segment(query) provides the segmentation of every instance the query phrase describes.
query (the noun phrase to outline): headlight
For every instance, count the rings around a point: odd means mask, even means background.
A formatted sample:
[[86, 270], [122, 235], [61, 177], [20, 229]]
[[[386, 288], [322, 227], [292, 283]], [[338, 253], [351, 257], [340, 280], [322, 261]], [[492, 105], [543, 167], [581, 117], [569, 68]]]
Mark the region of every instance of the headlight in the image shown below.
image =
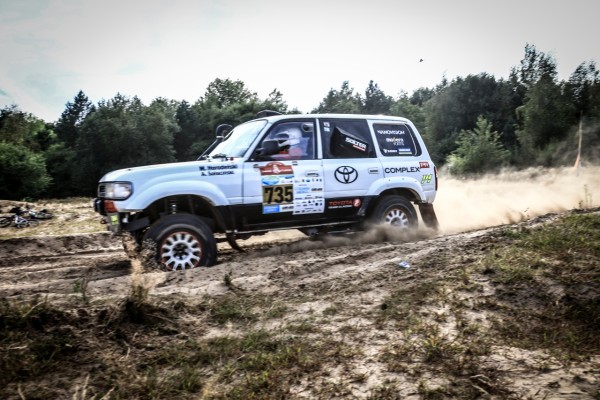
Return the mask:
[[98, 196], [106, 199], [123, 200], [127, 198], [131, 195], [132, 191], [132, 184], [128, 182], [109, 182], [100, 184], [98, 188]]

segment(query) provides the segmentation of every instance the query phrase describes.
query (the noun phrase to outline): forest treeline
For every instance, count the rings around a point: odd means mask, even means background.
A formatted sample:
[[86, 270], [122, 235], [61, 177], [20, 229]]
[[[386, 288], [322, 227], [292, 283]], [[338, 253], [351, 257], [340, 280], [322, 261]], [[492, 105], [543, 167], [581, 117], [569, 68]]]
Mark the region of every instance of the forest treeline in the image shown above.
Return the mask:
[[[511, 69], [508, 79], [499, 79], [486, 73], [458, 77], [450, 81], [444, 78], [436, 87], [416, 89], [411, 95], [403, 92], [394, 97], [385, 93], [372, 80], [362, 94], [355, 91], [346, 80], [339, 89], [330, 89], [313, 112], [380, 114], [403, 116], [412, 120], [422, 134], [434, 161], [456, 174], [482, 173], [506, 166], [523, 167], [535, 165], [552, 166], [573, 164], [577, 157], [580, 132], [582, 137], [582, 160], [591, 160], [600, 157], [600, 74], [593, 60], [581, 63], [565, 82], [558, 79], [556, 60], [528, 43], [521, 63]], [[290, 110], [281, 93], [275, 88], [266, 99], [261, 99], [242, 82], [228, 79], [215, 79], [195, 103], [158, 98], [146, 106], [139, 98], [118, 95], [93, 105], [82, 90], [75, 96], [55, 123], [49, 123], [21, 110], [15, 105], [0, 110], [0, 198], [18, 200], [28, 198], [58, 198], [94, 195], [98, 179], [107, 172], [119, 168], [151, 164], [194, 160], [214, 139], [214, 128], [221, 123], [237, 124], [253, 119], [258, 111], [266, 109], [287, 113], [300, 113], [295, 109]]]

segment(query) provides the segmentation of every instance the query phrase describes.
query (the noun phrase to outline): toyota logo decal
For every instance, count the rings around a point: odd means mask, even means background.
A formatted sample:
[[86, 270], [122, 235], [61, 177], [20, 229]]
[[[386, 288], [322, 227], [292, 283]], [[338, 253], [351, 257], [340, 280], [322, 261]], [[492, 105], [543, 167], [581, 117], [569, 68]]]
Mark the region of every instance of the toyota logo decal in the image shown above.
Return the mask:
[[336, 169], [334, 175], [336, 180], [341, 183], [345, 184], [349, 184], [355, 182], [358, 177], [358, 173], [353, 167], [349, 166], [341, 166]]

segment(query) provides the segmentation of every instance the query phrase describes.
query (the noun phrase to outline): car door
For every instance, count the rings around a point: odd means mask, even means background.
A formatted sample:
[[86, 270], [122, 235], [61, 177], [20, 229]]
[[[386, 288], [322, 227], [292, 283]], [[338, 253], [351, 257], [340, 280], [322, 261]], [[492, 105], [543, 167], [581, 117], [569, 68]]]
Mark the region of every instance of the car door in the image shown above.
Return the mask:
[[372, 136], [367, 122], [363, 119], [328, 118], [330, 119], [319, 119], [319, 124], [323, 154], [323, 170], [325, 181], [325, 211], [328, 216], [341, 218], [352, 217], [356, 216], [374, 183], [383, 177], [383, 173], [380, 162], [376, 156]]
[[[321, 216], [324, 211], [324, 186], [322, 161], [317, 158], [317, 146], [315, 121], [311, 119], [300, 119], [292, 121], [286, 120], [273, 125], [258, 144], [253, 156], [243, 165], [243, 200], [247, 210], [252, 210], [246, 217], [247, 224], [276, 223], [291, 226], [298, 222]], [[273, 148], [277, 145], [280, 151], [260, 155], [262, 149]]]

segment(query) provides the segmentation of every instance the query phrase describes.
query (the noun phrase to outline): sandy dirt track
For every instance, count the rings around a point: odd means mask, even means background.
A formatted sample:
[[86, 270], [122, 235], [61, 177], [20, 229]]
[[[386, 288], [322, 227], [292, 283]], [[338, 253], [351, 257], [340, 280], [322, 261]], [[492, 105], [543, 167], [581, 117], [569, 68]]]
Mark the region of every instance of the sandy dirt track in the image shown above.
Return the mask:
[[[470, 398], [598, 399], [600, 395], [600, 354], [594, 353], [566, 362], [548, 349], [522, 348], [490, 336], [491, 328], [501, 322], [528, 323], [510, 311], [519, 307], [536, 309], [537, 300], [525, 286], [510, 292], [479, 267], [490, 253], [502, 248], [507, 229], [519, 232], [554, 222], [579, 205], [593, 206], [599, 197], [596, 172], [574, 178], [559, 171], [526, 171], [526, 179], [496, 178], [494, 185], [485, 179], [474, 182], [448, 179], [442, 184], [462, 188], [463, 193], [440, 193], [438, 215], [444, 228], [441, 232], [422, 230], [412, 237], [397, 237], [382, 229], [365, 233], [313, 241], [294, 231], [275, 232], [240, 243], [246, 251], [241, 254], [220, 243], [219, 263], [214, 267], [172, 272], [150, 271], [124, 252], [122, 239], [100, 231], [96, 232], [37, 235], [1, 239], [0, 250], [0, 298], [17, 301], [37, 296], [67, 308], [81, 307], [83, 295], [91, 310], [125, 299], [133, 285], [142, 285], [156, 302], [182, 301], [189, 306], [232, 295], [242, 298], [269, 298], [272, 307], [284, 305], [286, 312], [278, 318], [261, 318], [250, 326], [233, 323], [217, 324], [197, 315], [179, 315], [176, 330], [202, 338], [240, 335], [247, 330], [260, 328], [272, 331], [309, 322], [319, 328], [310, 332], [314, 340], [335, 339], [357, 350], [352, 356], [327, 362], [322, 369], [291, 384], [288, 398], [459, 398], [467, 392]], [[450, 372], [445, 362], [430, 364], [423, 355], [424, 344], [415, 344], [415, 350], [407, 352], [402, 343], [425, 343], [433, 338], [448, 344], [446, 357], [454, 356], [454, 346], [469, 350], [459, 358], [470, 372]], [[417, 306], [400, 321], [389, 321], [381, 316], [400, 293]], [[50, 397], [75, 398], [86, 374], [73, 371], [71, 387], [47, 389]], [[548, 199], [548, 193], [575, 179], [577, 192]], [[555, 282], [549, 282], [547, 296], [560, 303], [565, 297], [566, 289]], [[485, 352], [477, 353], [468, 343], [477, 343], [479, 333], [465, 333], [467, 326], [486, 337]], [[20, 394], [15, 382], [0, 391], [7, 398], [30, 398]], [[600, 297], [598, 281], [585, 286], [590, 296]], [[538, 198], [523, 192], [520, 185], [536, 186]], [[397, 397], [377, 397], [383, 388], [392, 388]], [[36, 382], [24, 382], [20, 390], [39, 390]], [[391, 353], [402, 360], [394, 364], [382, 360]], [[128, 342], [133, 349], [137, 339], [134, 334]], [[98, 398], [108, 391], [96, 388]], [[481, 202], [486, 195], [495, 201]], [[599, 210], [587, 207], [593, 215]]]

